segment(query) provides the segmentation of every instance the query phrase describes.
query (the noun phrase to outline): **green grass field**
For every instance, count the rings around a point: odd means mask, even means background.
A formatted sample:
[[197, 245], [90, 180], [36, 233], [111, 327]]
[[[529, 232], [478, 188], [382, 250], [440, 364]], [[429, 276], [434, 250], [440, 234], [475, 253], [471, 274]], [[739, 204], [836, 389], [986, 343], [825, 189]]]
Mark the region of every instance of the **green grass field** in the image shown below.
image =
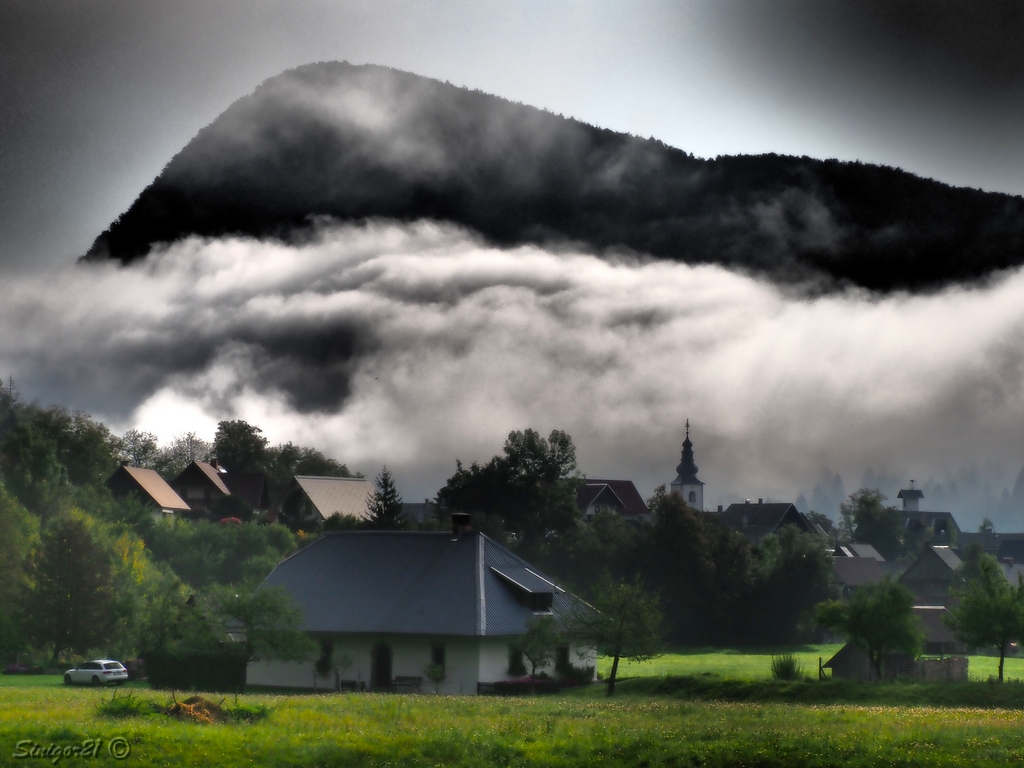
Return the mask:
[[[241, 704], [269, 706], [269, 717], [254, 724], [198, 724], [178, 722], [158, 714], [126, 719], [108, 719], [97, 714], [98, 706], [112, 691], [84, 688], [6, 686], [0, 689], [0, 765], [41, 764], [14, 757], [30, 745], [72, 747], [90, 739], [102, 739], [94, 763], [116, 763], [106, 747], [120, 737], [130, 746], [130, 758], [121, 764], [144, 766], [322, 766], [326, 765], [393, 766], [653, 766], [672, 765], [849, 766], [892, 764], [907, 766], [1004, 765], [1024, 758], [1024, 715], [1021, 711], [929, 708], [704, 703], [631, 694], [607, 701], [591, 689], [547, 697], [517, 699], [366, 694], [238, 697]], [[137, 689], [132, 695], [166, 705], [168, 694]]]
[[[744, 680], [759, 680], [771, 678], [770, 668], [772, 656], [787, 652], [793, 653], [799, 660], [805, 674], [816, 679], [819, 658], [826, 662], [843, 644], [822, 644], [787, 648], [739, 649], [704, 648], [676, 650], [651, 661], [637, 664], [620, 661], [618, 673], [619, 678], [662, 676], [689, 676], [711, 673], [727, 679]], [[971, 655], [969, 659], [969, 679], [984, 681], [998, 674], [998, 656]], [[1004, 678], [1008, 680], [1024, 680], [1024, 658], [1006, 658], [1004, 666]], [[611, 659], [599, 659], [598, 671], [606, 677], [611, 670]]]
[[[266, 707], [270, 714], [259, 722], [206, 724], [180, 722], [153, 712], [150, 704], [168, 705], [171, 695], [135, 682], [114, 690], [64, 685], [60, 676], [0, 676], [0, 765], [42, 764], [20, 758], [31, 746], [69, 748], [100, 739], [94, 761], [144, 766], [312, 766], [335, 765], [384, 766], [722, 766], [742, 764], [763, 766], [986, 765], [1003, 765], [1024, 760], [1024, 684], [946, 684], [811, 682], [786, 683], [769, 680], [772, 650], [700, 649], [668, 654], [644, 665], [623, 665], [619, 696], [607, 699], [602, 685], [570, 690], [554, 696], [513, 698], [351, 694], [304, 695], [248, 694], [238, 697], [208, 696], [229, 706]], [[100, 715], [101, 703], [129, 694], [145, 703], [143, 716], [118, 719]], [[807, 646], [794, 650], [808, 674], [816, 674], [818, 657], [827, 659], [839, 646]], [[984, 678], [995, 669], [997, 658], [971, 657], [972, 676]], [[121, 738], [131, 748], [128, 761], [115, 760], [108, 748]], [[1007, 660], [1007, 677], [1024, 676], [1024, 659]], [[58, 762], [72, 766], [81, 759], [69, 756]]]

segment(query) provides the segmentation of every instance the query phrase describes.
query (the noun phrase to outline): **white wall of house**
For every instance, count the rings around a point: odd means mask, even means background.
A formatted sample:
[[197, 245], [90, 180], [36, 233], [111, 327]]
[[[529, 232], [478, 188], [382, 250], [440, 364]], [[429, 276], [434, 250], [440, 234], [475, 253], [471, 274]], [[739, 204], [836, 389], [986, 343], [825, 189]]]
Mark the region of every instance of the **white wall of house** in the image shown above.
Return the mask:
[[[426, 677], [424, 670], [431, 662], [432, 647], [436, 643], [444, 645], [447, 677], [438, 690], [443, 694], [477, 694], [477, 682], [493, 682], [509, 679], [508, 669], [510, 646], [514, 638], [441, 637], [400, 635], [351, 635], [334, 637], [332, 660], [337, 666], [346, 654], [352, 662], [348, 669], [338, 669], [342, 679], [356, 681], [357, 687], [372, 690], [372, 652], [377, 643], [385, 641], [392, 649], [392, 676], [422, 677], [421, 692], [434, 692], [434, 685]], [[333, 690], [335, 685], [334, 674], [325, 677], [315, 674], [315, 659], [305, 662], [251, 662], [247, 670], [247, 683], [253, 685], [324, 690]], [[595, 666], [596, 657], [593, 649], [587, 649], [582, 658], [574, 647], [571, 651], [570, 662], [577, 666], [587, 665]], [[538, 670], [555, 676], [554, 663]]]
[[[333, 638], [332, 661], [337, 665], [346, 654], [352, 661], [351, 666], [339, 672], [342, 679], [357, 681], [357, 686], [372, 690], [372, 649], [380, 642], [388, 643], [392, 652], [392, 678], [403, 676], [423, 678], [421, 686], [422, 692], [434, 692], [434, 684], [427, 679], [424, 670], [431, 662], [433, 645], [444, 645], [447, 678], [439, 688], [439, 693], [458, 694], [475, 694], [477, 689], [479, 662], [479, 639], [472, 637], [444, 637], [397, 635], [350, 635]], [[247, 682], [252, 685], [303, 688], [317, 688], [334, 689], [334, 676], [322, 677], [315, 675], [315, 659], [305, 662], [253, 662], [247, 668]]]

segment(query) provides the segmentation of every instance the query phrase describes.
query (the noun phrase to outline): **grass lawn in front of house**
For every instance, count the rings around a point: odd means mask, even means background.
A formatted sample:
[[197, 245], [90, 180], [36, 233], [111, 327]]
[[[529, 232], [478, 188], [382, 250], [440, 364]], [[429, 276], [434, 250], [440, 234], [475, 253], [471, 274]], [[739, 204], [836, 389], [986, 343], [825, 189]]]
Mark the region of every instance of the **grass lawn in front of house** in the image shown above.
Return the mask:
[[[13, 756], [30, 748], [74, 748], [89, 739], [101, 741], [101, 749], [89, 762], [143, 766], [318, 766], [327, 765], [394, 766], [607, 766], [753, 765], [764, 766], [834, 766], [848, 768], [886, 764], [909, 766], [1005, 765], [1019, 761], [1024, 753], [1024, 710], [710, 702], [682, 700], [673, 696], [625, 695], [609, 700], [591, 696], [588, 690], [541, 697], [514, 698], [361, 693], [294, 696], [247, 695], [225, 698], [225, 707], [265, 708], [267, 716], [255, 722], [196, 723], [179, 721], [154, 711], [151, 704], [169, 705], [169, 693], [143, 690], [133, 692], [147, 714], [118, 718], [100, 715], [100, 705], [116, 695], [111, 691], [74, 687], [0, 688], [0, 764], [22, 764]], [[116, 761], [108, 749], [117, 741], [130, 752], [130, 760]]]

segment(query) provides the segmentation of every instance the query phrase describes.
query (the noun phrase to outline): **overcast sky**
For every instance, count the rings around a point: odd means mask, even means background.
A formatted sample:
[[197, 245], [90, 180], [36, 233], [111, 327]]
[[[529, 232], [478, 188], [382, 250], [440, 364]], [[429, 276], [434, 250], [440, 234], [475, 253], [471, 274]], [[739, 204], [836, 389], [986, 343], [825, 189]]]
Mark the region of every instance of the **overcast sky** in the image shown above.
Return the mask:
[[698, 0], [663, 2], [531, 2], [472, 0], [461, 2], [292, 0], [0, 0], [0, 260], [11, 266], [60, 264], [80, 254], [202, 126], [265, 79], [296, 65], [325, 59], [384, 64], [492, 93], [613, 129], [657, 138], [700, 156], [768, 152], [853, 159], [899, 166], [946, 182], [1020, 194], [1024, 183], [1024, 11], [1020, 3], [877, 0]]
[[[769, 152], [885, 163], [958, 185], [1024, 194], [1024, 5], [1019, 3], [876, 0], [691, 0], [687, 2], [451, 2], [304, 0], [0, 0], [0, 289], [0, 362], [36, 397], [90, 410], [122, 427], [138, 424], [167, 432], [191, 417], [199, 430], [233, 414], [263, 421], [273, 439], [318, 440], [369, 473], [384, 459], [406, 472], [410, 498], [432, 494], [458, 455], [469, 460], [496, 452], [509, 428], [569, 429], [591, 474], [632, 474], [645, 494], [671, 476], [686, 415], [702, 426], [697, 462], [716, 487], [707, 500], [808, 491], [818, 475], [839, 468], [852, 491], [865, 468], [936, 478], [972, 468], [998, 493], [1024, 463], [1024, 403], [1015, 343], [1023, 323], [1019, 275], [994, 287], [906, 301], [853, 296], [790, 302], [770, 287], [723, 272], [678, 266], [611, 276], [586, 255], [527, 254], [538, 275], [529, 279], [464, 233], [405, 230], [364, 234], [374, 245], [357, 258], [340, 246], [317, 253], [324, 263], [351, 269], [370, 261], [385, 271], [412, 248], [445, 251], [424, 268], [442, 275], [466, 248], [491, 265], [493, 314], [480, 314], [489, 303], [461, 306], [476, 349], [505, 348], [508, 366], [535, 364], [541, 384], [561, 378], [544, 372], [544, 360], [572, 369], [571, 386], [532, 390], [500, 385], [490, 359], [469, 354], [411, 362], [416, 332], [445, 334], [445, 317], [421, 317], [399, 301], [383, 316], [374, 308], [378, 285], [345, 310], [360, 323], [378, 322], [381, 353], [355, 371], [354, 397], [329, 419], [291, 413], [281, 399], [245, 381], [256, 363], [241, 349], [228, 349], [191, 381], [150, 377], [106, 335], [116, 323], [136, 323], [147, 338], [202, 329], [181, 317], [233, 325], [246, 324], [251, 305], [220, 316], [222, 294], [194, 304], [180, 273], [154, 265], [123, 284], [114, 272], [84, 274], [67, 268], [203, 126], [265, 79], [296, 65], [325, 59], [382, 64], [481, 90], [613, 129], [656, 138], [701, 156]], [[607, 285], [679, 285], [679, 298], [698, 289], [707, 312], [683, 337], [611, 335], [608, 356], [573, 357], [594, 317], [567, 327], [534, 317], [536, 344], [523, 346], [500, 330], [532, 307], [536, 280], [554, 280], [578, 299], [597, 296], [615, 306]], [[213, 264], [241, 249], [263, 255], [258, 244], [225, 243], [177, 258]], [[297, 293], [231, 283], [253, 302], [300, 301]], [[491, 399], [470, 398], [470, 406], [440, 396], [461, 380], [486, 387]], [[648, 366], [623, 366], [629, 350], [655, 361]], [[131, 385], [131, 399], [118, 399], [118, 387]], [[595, 397], [589, 409], [578, 398], [582, 390]], [[76, 321], [59, 316], [70, 305]]]

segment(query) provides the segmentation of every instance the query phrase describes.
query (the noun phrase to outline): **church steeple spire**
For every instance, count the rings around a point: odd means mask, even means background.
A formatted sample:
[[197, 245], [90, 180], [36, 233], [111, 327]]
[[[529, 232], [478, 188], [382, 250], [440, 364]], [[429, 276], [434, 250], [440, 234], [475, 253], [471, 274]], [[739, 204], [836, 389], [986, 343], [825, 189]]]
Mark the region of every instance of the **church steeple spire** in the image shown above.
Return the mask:
[[682, 444], [681, 460], [676, 468], [677, 476], [670, 484], [671, 490], [680, 493], [685, 501], [696, 509], [703, 509], [703, 482], [697, 478], [698, 468], [694, 459], [693, 445], [689, 437], [690, 427], [688, 418], [685, 425], [685, 438]]

